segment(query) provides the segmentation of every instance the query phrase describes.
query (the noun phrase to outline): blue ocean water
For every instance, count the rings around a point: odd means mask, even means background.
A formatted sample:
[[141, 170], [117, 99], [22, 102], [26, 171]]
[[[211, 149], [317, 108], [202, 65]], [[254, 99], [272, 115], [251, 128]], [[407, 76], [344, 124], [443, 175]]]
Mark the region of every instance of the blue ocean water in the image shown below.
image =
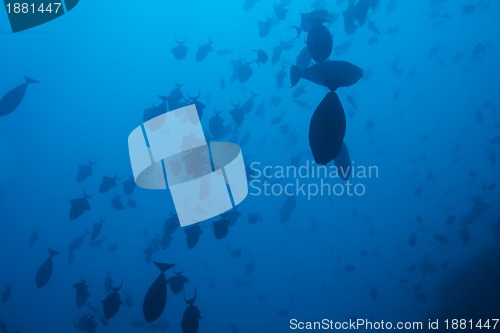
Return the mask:
[[[187, 306], [182, 293], [175, 295], [169, 288], [166, 308], [161, 317], [150, 326], [144, 323], [142, 306], [145, 294], [160, 272], [153, 261], [177, 264], [165, 273], [168, 278], [181, 271], [190, 280], [185, 286], [186, 299], [196, 294], [195, 305], [200, 309], [199, 332], [291, 332], [290, 320], [306, 321], [364, 319], [375, 321], [415, 321], [442, 320], [500, 318], [500, 231], [498, 155], [500, 151], [498, 78], [500, 74], [498, 36], [499, 1], [383, 0], [367, 11], [367, 21], [352, 32], [346, 29], [347, 9], [359, 1], [340, 0], [320, 1], [210, 1], [188, 0], [129, 3], [114, 1], [83, 1], [66, 15], [31, 30], [12, 34], [5, 10], [0, 10], [1, 69], [0, 96], [24, 82], [24, 75], [41, 82], [29, 85], [19, 108], [0, 118], [0, 291], [11, 290], [0, 305], [0, 317], [10, 332], [67, 332], [78, 331], [78, 318], [94, 315], [98, 332], [182, 331], [180, 324]], [[136, 189], [131, 197], [138, 207], [131, 208], [120, 183], [132, 177], [127, 140], [129, 133], [143, 122], [144, 110], [162, 103], [157, 95], [168, 95], [178, 82], [188, 103], [195, 95], [206, 105], [201, 120], [209, 138], [209, 120], [219, 112], [229, 132], [217, 141], [239, 142], [249, 174], [249, 196], [230, 215], [234, 222], [224, 240], [215, 240], [212, 220], [198, 224], [203, 233], [193, 249], [187, 247], [185, 230], [178, 227], [166, 249], [160, 245], [165, 223], [176, 212], [169, 192]], [[363, 69], [364, 77], [356, 84], [336, 90], [348, 118], [345, 137], [354, 170], [360, 171], [348, 181], [359, 194], [306, 194], [296, 189], [302, 184], [313, 191], [323, 182], [347, 191], [347, 182], [337, 177], [316, 177], [304, 171], [317, 170], [308, 140], [311, 116], [329, 89], [303, 79], [290, 88], [290, 69], [305, 44], [306, 32], [293, 41], [302, 14], [322, 7], [330, 12], [326, 26], [333, 36], [333, 51], [328, 59], [347, 61]], [[108, 274], [116, 287], [123, 281], [122, 300], [129, 294], [134, 304], [122, 304], [115, 318], [101, 322]], [[34, 281], [38, 268], [48, 257], [47, 247], [61, 252], [53, 258], [53, 271], [47, 285], [38, 289]], [[104, 218], [99, 244], [91, 244], [88, 234], [79, 248], [70, 252], [71, 243]], [[91, 209], [73, 221], [69, 219], [70, 201], [81, 197], [88, 193]], [[74, 283], [87, 279], [90, 296], [83, 308], [76, 307]], [[234, 61], [250, 66], [252, 74], [247, 82], [231, 81]], [[254, 104], [241, 125], [236, 126], [230, 111], [253, 98]], [[117, 187], [104, 194], [97, 193], [103, 176], [119, 177]], [[78, 166], [93, 161], [93, 175], [81, 183], [76, 182]], [[176, 61], [171, 51], [178, 39], [189, 47], [186, 58]], [[213, 49], [203, 61], [195, 62], [197, 48], [211, 40]], [[273, 66], [272, 56], [278, 44], [293, 40]], [[256, 50], [264, 50], [269, 56], [267, 63], [255, 64]], [[272, 21], [270, 32], [261, 38], [258, 27]], [[282, 176], [279, 171], [300, 169], [305, 174]], [[118, 210], [111, 203], [119, 195], [126, 209]], [[265, 180], [277, 192], [266, 195], [262, 192]], [[30, 236], [38, 230], [38, 240], [30, 247]], [[301, 86], [306, 91], [297, 98], [293, 94]], [[281, 90], [277, 77], [286, 73]], [[286, 18], [275, 18], [284, 7]], [[281, 192], [287, 184], [290, 193]]]

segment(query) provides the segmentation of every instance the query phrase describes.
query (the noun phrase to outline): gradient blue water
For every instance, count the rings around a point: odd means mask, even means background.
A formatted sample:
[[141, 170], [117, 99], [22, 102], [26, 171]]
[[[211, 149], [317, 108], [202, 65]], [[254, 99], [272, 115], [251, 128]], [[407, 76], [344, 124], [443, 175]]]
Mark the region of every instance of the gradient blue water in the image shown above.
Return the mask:
[[[248, 197], [237, 210], [243, 215], [224, 240], [215, 241], [210, 221], [201, 224], [204, 233], [195, 249], [187, 250], [184, 232], [178, 229], [169, 248], [154, 254], [154, 260], [176, 263], [190, 280], [186, 290], [190, 296], [195, 284], [199, 293], [196, 302], [202, 314], [199, 332], [228, 332], [232, 323], [243, 332], [287, 332], [290, 317], [305, 320], [365, 318], [376, 320], [427, 320], [431, 313], [442, 313], [442, 301], [437, 291], [454, 269], [465, 265], [484, 247], [496, 245], [490, 227], [499, 217], [499, 190], [485, 191], [481, 187], [499, 182], [498, 165], [488, 162], [488, 154], [500, 148], [488, 142], [499, 133], [499, 115], [483, 103], [499, 106], [498, 79], [500, 73], [498, 35], [499, 1], [489, 0], [487, 9], [477, 9], [471, 16], [460, 15], [465, 1], [399, 1], [394, 12], [387, 14], [385, 1], [369, 16], [381, 31], [378, 44], [366, 45], [373, 33], [363, 26], [352, 37], [344, 33], [342, 16], [329, 26], [336, 46], [352, 39], [352, 46], [344, 55], [330, 57], [349, 61], [365, 70], [366, 77], [354, 86], [337, 91], [348, 114], [346, 140], [356, 165], [377, 165], [380, 177], [365, 181], [367, 192], [363, 197], [297, 197], [297, 206], [288, 222], [279, 223], [280, 209], [287, 197]], [[311, 9], [309, 2], [291, 1], [288, 16], [266, 38], [258, 38], [257, 21], [272, 15], [273, 1], [260, 0], [253, 9], [244, 13], [241, 1], [188, 1], [127, 3], [115, 1], [85, 1], [59, 19], [24, 33], [11, 34], [5, 12], [0, 9], [0, 94], [23, 82], [24, 74], [42, 81], [29, 87], [24, 101], [14, 113], [0, 119], [0, 289], [12, 284], [12, 298], [0, 306], [0, 315], [12, 332], [19, 324], [28, 332], [74, 332], [73, 321], [88, 312], [75, 306], [73, 285], [83, 275], [92, 283], [90, 303], [99, 308], [106, 295], [103, 285], [107, 271], [134, 296], [134, 307], [123, 306], [107, 327], [99, 325], [98, 332], [132, 332], [131, 318], [142, 318], [142, 298], [159, 271], [145, 262], [143, 250], [162, 230], [163, 222], [175, 211], [168, 192], [137, 190], [133, 196], [139, 207], [121, 212], [111, 209], [112, 192], [90, 198], [92, 210], [75, 221], [68, 220], [69, 200], [80, 196], [82, 192], [96, 193], [102, 176], [117, 173], [123, 178], [131, 175], [127, 144], [128, 133], [141, 123], [143, 109], [159, 103], [158, 94], [168, 94], [175, 81], [185, 82], [184, 93], [194, 95], [201, 91], [201, 100], [208, 105], [202, 120], [206, 128], [215, 108], [224, 108], [222, 115], [229, 125], [231, 104], [248, 99], [253, 91], [258, 94], [254, 107], [276, 95], [284, 99], [278, 107], [267, 106], [264, 120], [248, 115], [238, 137], [251, 130], [250, 142], [242, 148], [245, 161], [273, 165], [289, 165], [291, 156], [305, 152], [303, 158], [312, 160], [308, 143], [309, 119], [326, 91], [308, 82], [303, 97], [313, 108], [299, 108], [291, 97], [293, 89], [276, 87], [275, 76], [282, 64], [254, 67], [254, 76], [245, 84], [230, 84], [231, 60], [253, 57], [252, 49], [265, 49], [270, 56], [287, 26], [300, 24], [300, 13]], [[103, 232], [108, 238], [100, 249], [88, 246], [88, 241], [76, 252], [74, 264], [67, 266], [68, 244], [87, 230], [103, 215], [106, 219]], [[459, 236], [461, 218], [471, 211], [473, 195], [480, 195], [490, 208], [469, 228], [472, 240], [464, 245]], [[186, 306], [181, 295], [170, 294], [162, 320], [167, 320], [172, 332], [180, 332], [180, 322]], [[54, 271], [49, 285], [37, 290], [34, 281], [36, 269], [47, 258], [47, 246], [62, 251], [54, 260]], [[287, 139], [270, 120], [285, 111], [284, 121], [298, 136], [298, 144], [285, 150]], [[81, 185], [75, 182], [77, 167], [91, 158], [96, 160], [93, 177]], [[187, 58], [177, 62], [170, 52], [177, 34], [190, 48]], [[199, 64], [194, 62], [195, 49], [212, 37], [215, 51]], [[426, 256], [439, 267], [436, 273], [408, 272], [410, 266], [420, 264]], [[291, 64], [304, 44], [300, 38], [293, 50], [283, 52], [282, 63]], [[471, 50], [480, 43], [489, 44], [480, 61], [471, 59]], [[327, 1], [329, 10], [341, 15], [348, 1]], [[435, 9], [450, 16], [438, 28], [430, 17]], [[27, 245], [32, 231], [40, 228], [40, 240], [32, 249]], [[427, 302], [417, 300], [413, 287], [422, 282]], [[263, 220], [255, 225], [247, 224], [248, 213], [261, 212]], [[400, 77], [390, 70], [391, 63], [399, 57]], [[450, 244], [440, 246], [434, 235], [445, 234]], [[243, 249], [241, 258], [232, 259], [228, 249]], [[246, 275], [244, 265], [255, 260], [255, 271]], [[409, 248], [408, 239], [413, 232], [417, 235], [417, 246]], [[485, 114], [483, 126], [475, 120], [478, 108]], [[371, 135], [364, 131], [368, 120], [376, 123]], [[215, 54], [219, 49], [233, 49], [233, 54], [221, 56]], [[456, 214], [456, 224], [446, 226], [446, 217]], [[488, 286], [497, 298], [500, 288], [497, 283]], [[492, 269], [500, 271], [498, 257], [493, 256]], [[358, 111], [349, 106], [348, 95], [355, 99]], [[390, 27], [400, 27], [396, 35], [385, 34]], [[221, 74], [227, 83], [224, 91], [218, 86]], [[369, 296], [373, 287], [379, 292], [377, 300]], [[452, 61], [456, 52], [463, 52], [463, 59]], [[429, 57], [430, 49], [441, 46], [435, 56]], [[119, 244], [116, 253], [108, 250], [111, 244]], [[353, 272], [345, 271], [345, 265], [356, 265]], [[417, 75], [411, 80], [407, 75], [413, 68]], [[423, 190], [421, 197], [413, 195], [417, 187]], [[481, 310], [482, 299], [472, 305]], [[483, 289], [475, 283], [470, 289]]]

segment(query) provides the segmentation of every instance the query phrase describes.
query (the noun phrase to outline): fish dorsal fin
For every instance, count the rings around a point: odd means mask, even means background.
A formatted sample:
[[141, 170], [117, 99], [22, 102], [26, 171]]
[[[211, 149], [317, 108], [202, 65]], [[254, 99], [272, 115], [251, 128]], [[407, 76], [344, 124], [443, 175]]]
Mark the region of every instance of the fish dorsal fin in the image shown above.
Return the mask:
[[30, 78], [31, 77], [24, 76], [24, 78], [27, 84], [31, 84], [40, 83], [40, 81]]
[[154, 263], [161, 271], [163, 273], [172, 268], [176, 265], [175, 264], [163, 263], [158, 262], [154, 261]]

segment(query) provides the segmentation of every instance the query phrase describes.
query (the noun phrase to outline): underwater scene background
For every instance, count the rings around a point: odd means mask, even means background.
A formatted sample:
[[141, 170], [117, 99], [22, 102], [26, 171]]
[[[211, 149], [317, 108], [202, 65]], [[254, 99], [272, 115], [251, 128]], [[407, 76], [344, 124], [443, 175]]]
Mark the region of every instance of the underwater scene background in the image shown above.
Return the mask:
[[[30, 30], [12, 34], [6, 12], [0, 9], [0, 96], [21, 85], [27, 91], [17, 109], [0, 117], [0, 316], [3, 332], [292, 332], [290, 320], [307, 321], [364, 319], [376, 321], [422, 321], [435, 320], [500, 318], [500, 223], [498, 155], [500, 151], [499, 36], [500, 0], [455, 1], [449, 0], [405, 1], [401, 0], [229, 1], [98, 1], [86, 0], [60, 18]], [[220, 217], [196, 224], [199, 236], [178, 225], [170, 192], [133, 188], [127, 136], [163, 103], [159, 96], [168, 96], [177, 85], [183, 93], [178, 102], [184, 105], [197, 101], [205, 105], [201, 119], [208, 140], [234, 142], [240, 145], [247, 169], [249, 193], [246, 199], [223, 217], [229, 224], [227, 236], [216, 239], [213, 229]], [[363, 70], [360, 82], [335, 90], [346, 114], [345, 138], [354, 171], [349, 179], [275, 173], [281, 170], [311, 170], [317, 167], [309, 141], [311, 116], [330, 89], [303, 77], [291, 88], [290, 72], [307, 42], [307, 28], [301, 27], [302, 14], [320, 13], [315, 19], [333, 35], [333, 49], [328, 59], [347, 61]], [[147, 325], [143, 313], [143, 299], [160, 272], [153, 262], [176, 264], [165, 272], [166, 279], [179, 275], [187, 277], [183, 292], [174, 293], [169, 281], [167, 304], [160, 317]], [[296, 190], [298, 182], [309, 189], [323, 182], [347, 191], [347, 182], [360, 191], [356, 194], [307, 194]], [[105, 319], [106, 300], [114, 287], [123, 303], [113, 318]], [[186, 316], [187, 301], [194, 297], [202, 318]], [[172, 49], [181, 44], [188, 47], [186, 55], [177, 60]], [[48, 248], [60, 253], [52, 257], [53, 271], [47, 275]], [[319, 70], [314, 76], [320, 80], [339, 74]], [[216, 136], [212, 120], [219, 115], [224, 120]], [[71, 207], [82, 204], [88, 208], [71, 217]], [[274, 186], [277, 192], [264, 195], [264, 182]], [[247, 108], [243, 119], [234, 118], [243, 106]], [[277, 191], [291, 183], [292, 194]], [[24, 76], [41, 82], [24, 85]], [[330, 148], [319, 142], [320, 150]]]

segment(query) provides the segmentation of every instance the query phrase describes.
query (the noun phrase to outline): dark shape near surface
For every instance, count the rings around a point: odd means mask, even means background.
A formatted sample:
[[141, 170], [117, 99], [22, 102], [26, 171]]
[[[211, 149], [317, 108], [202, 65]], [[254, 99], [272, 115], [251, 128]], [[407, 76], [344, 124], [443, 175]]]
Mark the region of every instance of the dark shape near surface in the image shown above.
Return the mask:
[[176, 35], [176, 41], [177, 45], [171, 49], [171, 52], [177, 60], [181, 60], [185, 58], [187, 54], [189, 47], [185, 46], [184, 43], [186, 42], [187, 36], [182, 40], [178, 40]]
[[84, 181], [89, 177], [93, 175], [93, 165], [96, 163], [91, 160], [86, 164], [82, 164], [78, 165], [78, 170], [76, 179], [77, 183], [80, 183]]
[[78, 308], [80, 308], [85, 305], [87, 301], [90, 296], [89, 289], [88, 291], [89, 286], [86, 279], [81, 278], [79, 282], [75, 283], [72, 288], [75, 288], [76, 300], [76, 304]]
[[309, 130], [309, 143], [316, 163], [320, 165], [325, 165], [337, 157], [342, 147], [346, 129], [346, 120], [344, 110], [336, 93], [329, 92], [317, 107], [311, 119]]
[[171, 264], [165, 263], [154, 262], [161, 272], [157, 278], [148, 290], [145, 296], [143, 303], [143, 312], [144, 318], [147, 323], [151, 323], [159, 318], [163, 312], [166, 305], [167, 297], [167, 283], [165, 275], [165, 272], [175, 266], [175, 264]]
[[122, 185], [123, 191], [126, 196], [130, 196], [134, 192], [136, 188], [136, 184], [134, 179], [133, 177], [129, 177], [129, 179], [122, 182]]
[[213, 47], [212, 45], [215, 41], [211, 38], [209, 38], [208, 42], [198, 47], [195, 57], [195, 61], [198, 62], [202, 61], [203, 60], [207, 57], [207, 55], [213, 51]]
[[189, 280], [188, 278], [184, 276], [182, 271], [178, 272], [174, 272], [175, 274], [174, 276], [170, 277], [167, 280], [167, 284], [171, 286], [170, 287], [173, 293], [175, 294], [179, 294], [183, 290], [184, 284], [185, 284], [190, 281]]
[[351, 161], [347, 146], [346, 147], [345, 141], [342, 145], [341, 149], [337, 156], [334, 159], [335, 166], [339, 169], [338, 170], [340, 177], [344, 180], [348, 180], [351, 173]]
[[306, 43], [310, 54], [313, 60], [317, 62], [322, 62], [326, 60], [331, 54], [333, 46], [333, 38], [329, 30], [322, 24], [314, 24], [311, 28], [307, 36]]
[[297, 66], [292, 65], [290, 74], [291, 86], [294, 87], [298, 82], [302, 78], [317, 84], [329, 88], [333, 93], [337, 88], [350, 86], [358, 82], [363, 76], [363, 70], [360, 68], [346, 61], [325, 61], [311, 66], [301, 71]]
[[87, 195], [84, 191], [83, 193], [83, 197], [75, 199], [70, 200], [70, 211], [69, 216], [70, 220], [74, 220], [78, 218], [86, 211], [90, 211], [91, 209], [88, 199], [92, 196], [91, 195]]
[[228, 232], [229, 224], [229, 222], [227, 218], [223, 216], [222, 218], [218, 220], [213, 222], [213, 227], [215, 238], [218, 240], [220, 240], [227, 236]]
[[195, 286], [194, 294], [193, 298], [188, 300], [186, 299], [184, 293], [184, 299], [188, 306], [184, 312], [182, 322], [181, 320], [182, 333], [197, 333], [199, 326], [199, 321], [202, 317], [200, 311], [194, 304], [197, 296], [196, 288]]
[[49, 258], [46, 259], [39, 268], [36, 274], [36, 278], [35, 279], [37, 288], [41, 288], [45, 286], [49, 281], [51, 277], [53, 269], [53, 262], [52, 258], [57, 255], [61, 253], [60, 252], [53, 250], [49, 248], [48, 250], [49, 254]]
[[186, 240], [188, 249], [192, 249], [198, 243], [200, 235], [203, 233], [199, 225], [198, 224], [194, 224], [185, 228], [184, 231], [186, 235]]
[[26, 76], [24, 76], [25, 82], [22, 84], [12, 89], [5, 94], [0, 100], [0, 116], [5, 116], [13, 112], [20, 104], [23, 100], [25, 95], [26, 90], [29, 84], [39, 83], [39, 81], [30, 78]]
[[108, 294], [108, 295], [105, 300], [102, 301], [103, 305], [103, 312], [105, 319], [110, 319], [115, 316], [118, 312], [120, 307], [123, 303], [121, 300], [119, 292], [123, 285], [123, 280], [121, 284], [119, 287], [111, 287], [112, 292]]

